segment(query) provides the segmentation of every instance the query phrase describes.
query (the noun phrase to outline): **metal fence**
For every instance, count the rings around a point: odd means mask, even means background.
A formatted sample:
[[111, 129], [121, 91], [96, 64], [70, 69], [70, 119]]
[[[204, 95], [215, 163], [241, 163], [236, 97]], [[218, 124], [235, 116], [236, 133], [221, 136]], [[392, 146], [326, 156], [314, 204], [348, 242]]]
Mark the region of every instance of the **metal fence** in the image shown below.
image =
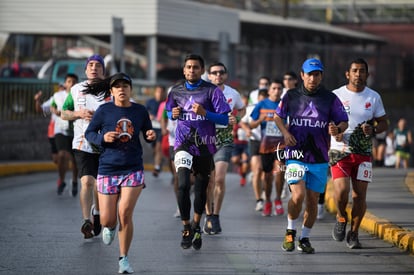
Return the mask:
[[[58, 89], [57, 85], [47, 82], [43, 82], [36, 79], [0, 79], [0, 161], [42, 160], [50, 160], [50, 146], [47, 137], [47, 126], [50, 119], [41, 113], [36, 112], [35, 107], [34, 96], [40, 89], [43, 93], [43, 100], [47, 100]], [[152, 95], [154, 85], [149, 85], [152, 83], [142, 83], [137, 80], [133, 86], [133, 97], [136, 102], [145, 103], [145, 100]]]
[[34, 96], [38, 91], [42, 91], [45, 99], [48, 99], [56, 88], [55, 85], [48, 82], [35, 79], [0, 79], [0, 121], [7, 120], [19, 120], [33, 118], [40, 115], [35, 111]]
[[[35, 110], [34, 96], [39, 91], [43, 92], [42, 100], [46, 100], [50, 98], [57, 89], [57, 85], [49, 82], [36, 79], [0, 79], [0, 121], [16, 121], [29, 119], [39, 117], [40, 114]], [[154, 86], [149, 83], [138, 83], [133, 85], [133, 98], [136, 102], [143, 103], [152, 95]]]

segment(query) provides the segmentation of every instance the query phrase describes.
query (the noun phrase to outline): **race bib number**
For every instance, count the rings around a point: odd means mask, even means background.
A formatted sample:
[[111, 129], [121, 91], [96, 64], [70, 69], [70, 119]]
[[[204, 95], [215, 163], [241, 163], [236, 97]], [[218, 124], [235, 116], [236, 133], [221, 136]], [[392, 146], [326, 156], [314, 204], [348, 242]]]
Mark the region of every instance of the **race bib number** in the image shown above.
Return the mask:
[[396, 145], [400, 146], [404, 146], [405, 145], [407, 141], [407, 137], [404, 135], [397, 135], [396, 138]]
[[80, 93], [77, 98], [77, 104], [79, 108], [79, 109], [83, 109], [86, 108], [86, 98], [84, 94], [82, 93]]
[[179, 151], [175, 153], [174, 160], [175, 167], [177, 172], [178, 172], [178, 169], [182, 167], [183, 168], [191, 169], [192, 165], [192, 161], [193, 157], [192, 155], [185, 151]]
[[265, 131], [265, 135], [268, 136], [281, 137], [282, 135], [281, 131], [279, 129], [274, 121], [267, 121]]
[[363, 162], [359, 165], [357, 175], [357, 180], [365, 181], [367, 182], [371, 182], [372, 180], [372, 163], [370, 162]]
[[305, 167], [301, 165], [296, 163], [292, 163], [287, 165], [285, 173], [285, 178], [288, 184], [295, 183], [296, 183], [304, 178], [305, 174]]

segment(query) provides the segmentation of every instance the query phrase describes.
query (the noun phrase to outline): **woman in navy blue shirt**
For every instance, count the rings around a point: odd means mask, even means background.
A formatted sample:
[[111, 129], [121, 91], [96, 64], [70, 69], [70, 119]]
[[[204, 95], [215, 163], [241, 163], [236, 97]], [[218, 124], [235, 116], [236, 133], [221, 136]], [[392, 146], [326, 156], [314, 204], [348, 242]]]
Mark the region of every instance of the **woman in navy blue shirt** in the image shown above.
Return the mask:
[[120, 73], [104, 80], [98, 80], [88, 85], [85, 92], [104, 97], [111, 95], [113, 100], [100, 106], [94, 115], [85, 133], [87, 140], [100, 148], [101, 152], [98, 171], [97, 184], [101, 217], [101, 223], [104, 228], [102, 232], [103, 242], [108, 245], [112, 243], [115, 235], [117, 222], [119, 219], [119, 228], [118, 232], [120, 253], [119, 264], [119, 273], [132, 273], [133, 271], [128, 261], [127, 254], [133, 237], [133, 223], [132, 218], [135, 205], [142, 190], [145, 186], [144, 182], [143, 161], [142, 156], [143, 152], [138, 133], [142, 132], [144, 139], [148, 142], [154, 141], [156, 137], [147, 110], [143, 105], [131, 102], [132, 81], [128, 75]]

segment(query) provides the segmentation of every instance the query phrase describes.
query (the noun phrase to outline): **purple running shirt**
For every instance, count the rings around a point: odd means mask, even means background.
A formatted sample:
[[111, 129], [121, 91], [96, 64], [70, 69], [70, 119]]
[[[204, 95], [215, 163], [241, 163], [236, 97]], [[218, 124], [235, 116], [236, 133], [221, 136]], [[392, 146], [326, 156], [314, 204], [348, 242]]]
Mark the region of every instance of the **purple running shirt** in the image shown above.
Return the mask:
[[289, 159], [296, 160], [307, 163], [325, 163], [329, 162], [328, 153], [330, 142], [330, 136], [328, 133], [328, 127], [330, 122], [337, 124], [343, 121], [348, 121], [348, 117], [342, 104], [338, 97], [333, 93], [320, 86], [315, 93], [309, 94], [302, 85], [300, 88], [290, 90], [283, 98], [276, 110], [276, 114], [283, 119], [288, 119], [289, 123], [289, 131], [295, 138], [298, 143], [294, 146], [286, 146], [284, 154], [284, 159]]
[[192, 111], [192, 104], [197, 103], [202, 105], [206, 111], [222, 114], [231, 112], [231, 110], [221, 90], [216, 86], [205, 81], [201, 81], [200, 85], [192, 91], [186, 88], [185, 83], [176, 85], [172, 89], [168, 96], [166, 104], [166, 111], [171, 112], [174, 107], [181, 107], [181, 114], [177, 120], [176, 137], [174, 146], [174, 150], [184, 150], [195, 156], [204, 156], [216, 153], [216, 136], [215, 123], [206, 119], [206, 117], [197, 114]]

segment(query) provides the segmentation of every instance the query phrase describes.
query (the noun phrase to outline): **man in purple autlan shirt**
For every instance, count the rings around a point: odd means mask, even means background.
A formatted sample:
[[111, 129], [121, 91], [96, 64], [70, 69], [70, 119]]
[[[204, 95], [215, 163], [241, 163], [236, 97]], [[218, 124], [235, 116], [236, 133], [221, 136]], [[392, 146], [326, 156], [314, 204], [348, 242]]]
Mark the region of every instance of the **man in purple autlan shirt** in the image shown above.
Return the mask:
[[[213, 155], [216, 151], [215, 124], [228, 125], [228, 114], [231, 110], [220, 88], [201, 79], [205, 69], [203, 57], [191, 53], [185, 58], [183, 71], [185, 82], [173, 86], [166, 102], [166, 108], [169, 119], [177, 120], [176, 137], [174, 148], [175, 155], [174, 161], [178, 177], [178, 190], [177, 199], [183, 225], [181, 246], [184, 250], [192, 247], [198, 251], [202, 244], [200, 222], [206, 201], [206, 193], [210, 175], [214, 164]], [[191, 223], [190, 219], [191, 202], [190, 197], [190, 176], [192, 172], [195, 178], [194, 187], [194, 215]]]
[[[321, 86], [324, 68], [320, 59], [310, 58], [303, 63], [301, 72], [302, 84], [298, 87], [290, 90], [282, 99], [276, 110], [275, 123], [283, 134], [286, 146], [284, 152], [279, 157], [286, 159], [285, 179], [291, 191], [291, 197], [288, 203], [288, 225], [282, 247], [283, 251], [293, 251], [295, 247], [296, 227], [304, 200], [306, 199], [306, 206], [303, 216], [303, 221], [297, 249], [307, 254], [314, 254], [315, 250], [309, 240], [310, 234], [317, 215], [317, 205], [319, 194], [324, 191], [326, 185], [329, 159], [328, 154], [330, 139], [330, 135], [336, 135], [348, 128], [348, 117], [341, 102], [336, 95]], [[289, 122], [288, 128], [284, 122], [287, 118]]]

